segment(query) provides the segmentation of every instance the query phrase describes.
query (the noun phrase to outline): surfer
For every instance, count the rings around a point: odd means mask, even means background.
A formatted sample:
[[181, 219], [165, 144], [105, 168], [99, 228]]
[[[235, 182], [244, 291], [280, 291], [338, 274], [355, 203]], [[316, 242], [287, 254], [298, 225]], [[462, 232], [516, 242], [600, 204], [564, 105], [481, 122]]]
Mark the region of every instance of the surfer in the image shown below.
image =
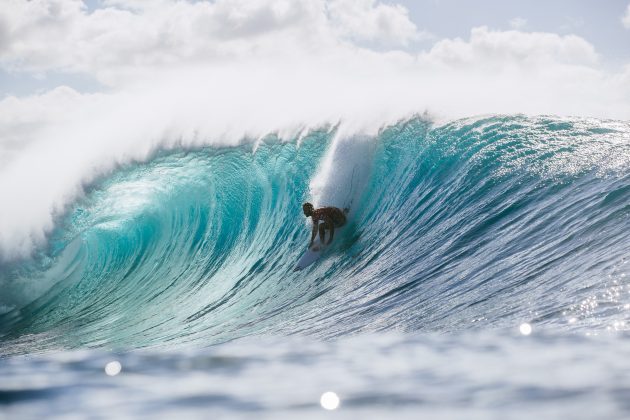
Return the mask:
[[324, 244], [325, 234], [325, 230], [328, 229], [330, 234], [327, 244], [331, 243], [333, 239], [335, 229], [345, 225], [346, 221], [346, 213], [348, 213], [348, 209], [341, 210], [341, 209], [334, 207], [323, 207], [315, 210], [313, 205], [307, 202], [302, 205], [304, 216], [312, 218], [313, 226], [311, 239], [308, 248], [311, 248], [318, 231], [319, 231], [320, 244]]

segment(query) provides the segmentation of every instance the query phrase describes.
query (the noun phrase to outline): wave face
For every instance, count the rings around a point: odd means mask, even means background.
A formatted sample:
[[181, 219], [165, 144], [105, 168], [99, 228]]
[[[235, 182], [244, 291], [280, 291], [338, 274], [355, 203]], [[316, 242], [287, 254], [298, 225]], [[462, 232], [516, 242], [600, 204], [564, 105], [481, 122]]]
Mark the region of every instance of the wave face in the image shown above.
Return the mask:
[[[284, 143], [270, 139], [256, 147], [161, 152], [149, 162], [127, 165], [99, 181], [58, 223], [46, 249], [30, 260], [7, 263], [1, 267], [0, 335], [29, 350], [105, 346], [125, 348], [219, 343], [243, 336], [302, 334], [323, 338], [378, 331], [457, 331], [472, 328], [499, 328], [528, 320], [548, 329], [599, 331], [609, 328], [625, 329], [629, 311], [630, 175], [630, 127], [626, 122], [515, 116], [460, 120], [437, 128], [416, 118], [383, 130], [377, 138], [342, 138], [334, 132], [313, 132], [302, 140]], [[353, 204], [349, 223], [326, 256], [302, 272], [292, 272], [308, 241], [311, 230], [300, 210], [305, 199], [320, 205]]]

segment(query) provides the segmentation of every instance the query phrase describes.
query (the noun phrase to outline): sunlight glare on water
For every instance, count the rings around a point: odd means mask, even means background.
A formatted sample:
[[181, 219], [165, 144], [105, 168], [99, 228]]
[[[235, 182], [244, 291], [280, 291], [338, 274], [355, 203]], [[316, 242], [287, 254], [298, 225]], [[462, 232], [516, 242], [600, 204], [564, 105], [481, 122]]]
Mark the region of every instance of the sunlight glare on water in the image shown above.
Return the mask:
[[527, 336], [531, 334], [532, 330], [532, 328], [530, 324], [528, 323], [522, 323], [519, 328], [520, 333], [523, 335]]
[[108, 363], [107, 363], [104, 369], [106, 374], [109, 376], [114, 376], [118, 375], [121, 371], [122, 370], [122, 366], [120, 362], [118, 361], [112, 361]]
[[336, 393], [331, 391], [330, 391], [323, 393], [320, 399], [320, 403], [323, 408], [327, 410], [334, 410], [339, 406], [340, 400]]

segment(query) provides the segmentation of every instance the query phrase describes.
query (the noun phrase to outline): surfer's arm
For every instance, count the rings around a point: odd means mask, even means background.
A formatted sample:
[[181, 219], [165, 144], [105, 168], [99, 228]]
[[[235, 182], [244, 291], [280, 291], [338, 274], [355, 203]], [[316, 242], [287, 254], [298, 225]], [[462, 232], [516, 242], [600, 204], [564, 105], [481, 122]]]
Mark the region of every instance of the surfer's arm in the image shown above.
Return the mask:
[[329, 239], [328, 240], [326, 244], [328, 245], [329, 244], [332, 242], [334, 235], [334, 230], [335, 230], [333, 221], [331, 220], [330, 219], [327, 223], [330, 233]]
[[310, 241], [308, 248], [310, 248], [313, 244], [313, 242], [317, 234], [318, 230], [318, 222], [317, 224], [314, 220], [313, 223], [312, 233]]

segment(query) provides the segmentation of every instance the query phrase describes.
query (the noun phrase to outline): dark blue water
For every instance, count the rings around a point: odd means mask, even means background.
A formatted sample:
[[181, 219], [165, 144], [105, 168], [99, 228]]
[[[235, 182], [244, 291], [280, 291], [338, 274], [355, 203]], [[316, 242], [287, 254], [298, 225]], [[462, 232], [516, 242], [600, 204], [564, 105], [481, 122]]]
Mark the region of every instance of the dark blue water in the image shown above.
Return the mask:
[[[392, 409], [407, 417], [527, 417], [537, 413], [545, 417], [618, 418], [630, 416], [627, 336], [630, 300], [630, 125], [624, 122], [547, 117], [497, 116], [456, 121], [440, 127], [415, 119], [385, 129], [376, 137], [338, 135], [334, 129], [314, 132], [299, 141], [281, 142], [271, 136], [255, 147], [160, 151], [149, 162], [130, 164], [90, 185], [88, 193], [60, 217], [46, 247], [27, 260], [5, 262], [0, 268], [0, 415], [33, 417], [95, 413], [154, 418], [182, 412], [194, 417], [213, 415], [286, 417], [323, 415], [318, 397], [330, 389], [342, 399], [336, 415], [387, 417]], [[292, 272], [309, 239], [310, 228], [300, 210], [306, 199], [321, 205], [351, 206], [350, 221], [323, 257], [304, 271]], [[123, 371], [110, 378], [102, 369], [111, 360], [119, 360]], [[533, 327], [530, 336], [518, 331], [523, 322]]]

